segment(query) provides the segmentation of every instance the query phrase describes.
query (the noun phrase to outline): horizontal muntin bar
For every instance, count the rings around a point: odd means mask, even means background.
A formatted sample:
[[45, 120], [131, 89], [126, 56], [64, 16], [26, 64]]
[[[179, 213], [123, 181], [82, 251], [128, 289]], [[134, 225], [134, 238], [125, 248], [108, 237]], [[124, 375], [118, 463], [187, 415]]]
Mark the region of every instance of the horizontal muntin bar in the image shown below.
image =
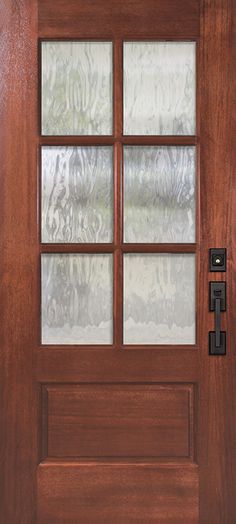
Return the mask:
[[113, 145], [118, 142], [124, 145], [153, 145], [180, 146], [197, 145], [198, 141], [198, 137], [196, 136], [156, 136], [147, 135], [143, 136], [130, 136], [117, 135], [113, 136], [39, 136], [39, 144], [43, 146], [92, 146]]
[[120, 250], [125, 253], [195, 253], [197, 250], [197, 244], [195, 243], [190, 244], [184, 243], [179, 244], [171, 243], [138, 243], [134, 244], [128, 243], [124, 243], [120, 245], [113, 243], [94, 243], [90, 244], [66, 243], [48, 243], [40, 245], [40, 251], [43, 253], [95, 253], [112, 253], [118, 250]]

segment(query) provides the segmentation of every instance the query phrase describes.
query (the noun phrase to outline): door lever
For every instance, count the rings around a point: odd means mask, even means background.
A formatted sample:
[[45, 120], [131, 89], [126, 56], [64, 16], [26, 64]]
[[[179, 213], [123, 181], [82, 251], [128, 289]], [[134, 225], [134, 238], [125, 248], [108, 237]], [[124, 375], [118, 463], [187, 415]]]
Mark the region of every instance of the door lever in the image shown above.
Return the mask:
[[209, 333], [209, 351], [210, 355], [226, 355], [226, 332], [221, 331], [221, 312], [226, 310], [226, 282], [210, 282], [209, 297], [209, 310], [215, 312], [215, 331]]

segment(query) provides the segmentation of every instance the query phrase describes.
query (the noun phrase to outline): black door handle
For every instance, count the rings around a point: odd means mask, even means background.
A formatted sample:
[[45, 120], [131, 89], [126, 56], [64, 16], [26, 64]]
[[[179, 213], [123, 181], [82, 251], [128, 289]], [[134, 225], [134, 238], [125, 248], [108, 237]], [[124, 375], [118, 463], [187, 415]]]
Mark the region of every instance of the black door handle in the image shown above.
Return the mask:
[[209, 332], [209, 351], [210, 355], [226, 355], [226, 332], [221, 331], [221, 312], [226, 310], [226, 282], [210, 282], [209, 297], [209, 310], [215, 312], [215, 331]]
[[221, 323], [221, 318], [220, 314], [221, 310], [221, 303], [220, 298], [216, 298], [215, 303], [215, 344], [218, 349], [220, 346], [220, 341]]

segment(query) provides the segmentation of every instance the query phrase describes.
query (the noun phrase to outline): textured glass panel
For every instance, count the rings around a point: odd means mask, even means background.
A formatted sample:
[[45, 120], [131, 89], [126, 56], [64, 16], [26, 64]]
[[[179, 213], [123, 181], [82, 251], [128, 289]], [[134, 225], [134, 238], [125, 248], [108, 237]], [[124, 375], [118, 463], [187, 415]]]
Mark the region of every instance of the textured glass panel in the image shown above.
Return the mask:
[[42, 242], [75, 243], [111, 242], [113, 237], [113, 147], [49, 147], [42, 147]]
[[184, 243], [195, 242], [195, 147], [151, 147], [147, 146], [141, 147], [129, 146], [124, 148], [124, 242], [149, 242]]
[[124, 256], [124, 343], [129, 344], [195, 344], [195, 255], [183, 254], [176, 255], [168, 254], [129, 254]]
[[124, 44], [124, 134], [129, 135], [190, 135], [195, 133], [195, 42], [132, 42]]
[[42, 344], [111, 344], [113, 340], [112, 314], [112, 255], [58, 254], [43, 254], [42, 259]]
[[42, 134], [47, 135], [107, 135], [112, 134], [112, 43], [106, 42], [72, 42], [42, 42]]

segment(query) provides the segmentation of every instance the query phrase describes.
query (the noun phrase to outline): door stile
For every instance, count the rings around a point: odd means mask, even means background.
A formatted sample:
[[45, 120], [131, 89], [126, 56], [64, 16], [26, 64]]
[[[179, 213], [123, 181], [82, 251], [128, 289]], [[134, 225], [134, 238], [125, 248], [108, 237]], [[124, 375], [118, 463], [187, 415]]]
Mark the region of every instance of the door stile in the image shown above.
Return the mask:
[[[231, 115], [232, 111], [231, 74], [231, 51], [232, 41], [231, 28], [232, 4], [230, 0], [201, 0], [201, 43], [200, 66], [201, 75], [200, 86], [201, 188], [201, 241], [200, 288], [201, 298], [199, 306], [200, 322], [200, 343], [199, 348], [200, 368], [199, 413], [200, 422], [198, 443], [199, 447], [200, 479], [200, 523], [234, 524], [236, 512], [235, 497], [232, 492], [235, 487], [235, 464], [232, 465], [233, 453], [232, 435], [235, 440], [235, 398], [232, 393], [235, 389], [235, 359], [233, 355], [233, 336], [229, 328], [231, 311], [228, 303], [226, 314], [222, 315], [223, 329], [226, 329], [227, 319], [227, 356], [209, 357], [207, 333], [213, 329], [213, 317], [208, 311], [208, 280], [225, 280], [230, 288], [231, 229], [229, 200], [231, 192], [232, 175], [231, 164]], [[208, 252], [211, 247], [227, 247], [229, 262], [226, 273], [216, 274], [209, 273]]]
[[1, 224], [1, 323], [1, 384], [0, 407], [1, 447], [0, 489], [1, 495], [1, 520], [7, 524], [32, 524], [36, 518], [36, 487], [35, 466], [37, 462], [38, 419], [37, 414], [37, 387], [35, 377], [33, 350], [38, 346], [34, 327], [38, 320], [38, 301], [37, 246], [36, 222], [37, 198], [37, 125], [38, 119], [37, 96], [37, 0], [24, 0], [20, 3], [4, 2], [1, 9], [3, 22], [1, 34], [0, 57], [2, 78], [0, 100], [1, 124], [0, 128], [1, 184], [1, 200], [0, 204]]

